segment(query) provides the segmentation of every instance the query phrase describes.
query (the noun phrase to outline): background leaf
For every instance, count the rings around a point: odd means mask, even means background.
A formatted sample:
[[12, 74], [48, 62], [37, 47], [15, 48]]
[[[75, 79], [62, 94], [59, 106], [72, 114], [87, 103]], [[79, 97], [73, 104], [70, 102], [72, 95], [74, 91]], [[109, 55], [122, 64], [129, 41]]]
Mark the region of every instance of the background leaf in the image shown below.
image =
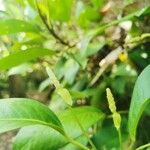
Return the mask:
[[129, 115], [129, 123], [128, 121], [129, 126], [129, 130], [130, 136], [133, 141], [135, 141], [136, 135], [136, 129], [140, 118], [145, 108], [149, 102], [150, 98], [150, 78], [149, 80], [150, 74], [150, 65], [146, 67], [140, 75], [137, 80], [135, 85], [131, 102], [130, 106]]
[[[94, 133], [93, 140], [93, 141], [95, 145], [98, 150], [100, 149], [113, 150], [120, 150], [119, 143], [118, 134], [114, 126], [112, 119], [107, 119], [109, 120], [105, 120], [102, 125], [103, 126], [95, 135]], [[122, 138], [122, 142], [125, 143], [128, 139], [127, 122], [127, 118], [123, 116], [122, 117], [122, 124], [121, 128]]]
[[64, 1], [60, 0], [54, 0], [56, 1], [50, 0], [49, 3], [49, 8], [50, 16], [53, 20], [64, 21], [68, 21], [70, 18], [72, 8], [73, 0], [62, 0]]
[[27, 22], [20, 20], [15, 19], [11, 19], [9, 20], [0, 20], [0, 35], [9, 34], [23, 32], [35, 32], [35, 33], [39, 32], [38, 28], [35, 26]]
[[24, 50], [13, 53], [8, 56], [5, 57], [0, 59], [0, 70], [6, 69], [10, 69], [10, 68], [18, 65], [25, 62], [29, 61], [38, 57], [47, 56], [45, 55], [50, 55], [54, 54], [54, 52], [50, 50], [42, 48], [32, 48], [30, 49]]

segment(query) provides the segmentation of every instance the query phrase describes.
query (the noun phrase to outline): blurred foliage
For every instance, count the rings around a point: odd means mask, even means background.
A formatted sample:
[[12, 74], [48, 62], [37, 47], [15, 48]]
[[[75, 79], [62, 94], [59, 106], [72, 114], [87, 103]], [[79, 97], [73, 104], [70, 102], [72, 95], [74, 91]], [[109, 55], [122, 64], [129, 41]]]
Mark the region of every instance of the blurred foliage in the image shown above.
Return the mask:
[[[63, 101], [62, 97], [58, 94], [47, 75], [45, 68], [45, 63], [52, 69], [63, 87], [70, 91], [73, 101], [73, 107], [88, 105], [96, 107], [105, 113], [108, 118], [94, 126], [95, 131], [91, 139], [98, 150], [113, 149], [119, 149], [119, 144], [117, 132], [114, 127], [113, 122], [109, 116], [111, 115], [106, 98], [105, 90], [108, 86], [112, 91], [116, 101], [116, 106], [123, 119], [121, 130], [123, 138], [123, 148], [126, 149], [130, 144], [130, 139], [127, 130], [127, 119], [130, 102], [135, 82], [139, 74], [150, 62], [150, 0], [139, 0], [77, 0], [2, 0], [0, 3], [0, 98], [19, 97], [26, 97], [35, 99], [45, 104], [55, 112], [59, 112], [66, 109], [67, 105]], [[150, 116], [148, 105], [145, 115], [139, 125], [138, 129], [137, 140], [134, 147], [148, 143], [150, 140], [150, 132], [148, 127]], [[71, 145], [67, 145], [64, 150], [70, 149], [77, 150], [77, 148]], [[80, 137], [79, 141], [86, 144], [87, 142], [84, 138]]]

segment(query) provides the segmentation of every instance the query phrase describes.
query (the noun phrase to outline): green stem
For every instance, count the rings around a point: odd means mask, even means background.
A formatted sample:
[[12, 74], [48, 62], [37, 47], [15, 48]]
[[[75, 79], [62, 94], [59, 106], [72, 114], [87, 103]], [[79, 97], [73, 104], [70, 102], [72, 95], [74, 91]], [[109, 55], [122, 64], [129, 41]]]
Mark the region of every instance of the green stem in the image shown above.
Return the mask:
[[144, 40], [145, 39], [150, 37], [150, 33], [145, 33], [141, 35], [133, 38], [126, 42], [128, 43], [125, 44], [129, 44], [132, 43], [130, 44], [137, 43], [138, 43]]
[[[76, 45], [71, 46], [69, 42], [68, 41], [64, 41], [63, 37], [62, 39], [57, 33], [56, 34], [51, 23], [46, 21], [45, 16], [43, 16], [38, 4], [38, 1], [36, 0], [35, 1], [38, 13], [43, 23], [51, 35], [62, 44], [69, 47], [70, 49], [70, 47], [74, 47]], [[48, 17], [48, 21], [51, 21], [49, 19]], [[50, 24], [51, 26], [52, 27], [49, 26]]]
[[135, 149], [137, 150], [141, 150], [147, 147], [150, 147], [150, 143], [143, 145]]
[[[122, 115], [127, 114], [128, 114], [128, 110], [121, 110], [123, 111], [118, 111], [119, 114], [124, 114]], [[106, 115], [106, 119], [108, 119], [112, 118], [113, 115], [112, 114], [107, 116]]]
[[129, 145], [128, 149], [131, 150], [133, 149], [134, 141], [131, 141], [130, 145]]
[[116, 131], [118, 131], [119, 140], [120, 146], [120, 150], [122, 150], [123, 149], [122, 144], [122, 139], [121, 132], [120, 128]]
[[71, 106], [68, 105], [68, 107], [71, 111], [73, 115], [73, 116], [78, 124], [85, 137], [86, 137], [91, 146], [92, 146], [93, 150], [96, 150], [96, 147], [95, 146], [89, 137], [89, 136], [85, 130], [84, 129], [82, 125], [78, 119], [76, 115], [73, 111]]
[[65, 136], [68, 141], [74, 145], [75, 145], [82, 149], [83, 150], [90, 150], [90, 149], [78, 142], [74, 140], [66, 134]]
[[112, 26], [116, 25], [120, 23], [128, 20], [132, 20], [134, 18], [138, 12], [137, 10], [137, 12], [130, 14], [129, 15], [124, 17], [117, 20], [115, 20], [111, 22], [98, 27], [97, 28], [92, 30], [88, 32], [87, 37], [89, 36], [89, 38], [88, 42], [90, 42], [93, 38], [99, 34], [103, 33], [105, 30], [106, 29]]
[[131, 14], [122, 18], [121, 18], [117, 20], [115, 20], [101, 27], [99, 27], [96, 29], [95, 30], [95, 31], [93, 29], [94, 34], [95, 32], [94, 37], [95, 36], [103, 32], [103, 31], [109, 27], [116, 25], [124, 21], [130, 20], [134, 18], [136, 14], [137, 13], [132, 13], [134, 14]]

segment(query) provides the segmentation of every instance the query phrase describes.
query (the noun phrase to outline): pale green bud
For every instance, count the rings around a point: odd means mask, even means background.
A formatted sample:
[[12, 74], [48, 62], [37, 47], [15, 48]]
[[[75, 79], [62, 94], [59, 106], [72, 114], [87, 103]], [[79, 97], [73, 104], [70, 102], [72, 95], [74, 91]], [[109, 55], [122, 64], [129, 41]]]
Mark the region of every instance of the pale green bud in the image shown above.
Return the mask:
[[61, 86], [55, 75], [51, 69], [47, 66], [46, 69], [48, 75], [52, 84], [54, 84], [55, 87], [58, 88]]
[[117, 112], [116, 111], [116, 107], [115, 103], [114, 98], [110, 89], [108, 87], [106, 90], [107, 98], [109, 106], [110, 111], [113, 113]]
[[121, 124], [121, 117], [119, 113], [115, 112], [114, 114], [113, 112], [113, 119], [114, 125], [117, 130], [120, 128]]

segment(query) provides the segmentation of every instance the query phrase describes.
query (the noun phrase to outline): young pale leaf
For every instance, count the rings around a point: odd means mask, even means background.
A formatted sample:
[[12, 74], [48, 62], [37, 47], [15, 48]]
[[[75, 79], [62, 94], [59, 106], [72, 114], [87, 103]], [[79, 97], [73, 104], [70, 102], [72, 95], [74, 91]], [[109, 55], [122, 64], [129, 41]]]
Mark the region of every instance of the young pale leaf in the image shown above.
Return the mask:
[[129, 126], [129, 130], [130, 136], [133, 141], [135, 141], [136, 135], [136, 131], [139, 120], [145, 108], [149, 102], [150, 100], [150, 65], [144, 69], [138, 78], [135, 85], [134, 89], [130, 106], [129, 115], [129, 120], [128, 124]]
[[[35, 125], [37, 126], [31, 126], [25, 127], [21, 129], [16, 137], [16, 138], [15, 142], [13, 146], [13, 150], [38, 150], [47, 150], [58, 149], [62, 147], [66, 144], [68, 143], [64, 137], [60, 134], [54, 130], [49, 130], [51, 129], [44, 126]], [[104, 116], [102, 112], [95, 108], [87, 106], [83, 106], [83, 107], [74, 108], [72, 109], [77, 117], [84, 128], [86, 130], [98, 121], [103, 119]], [[68, 135], [75, 139], [82, 135], [82, 132], [79, 126], [73, 116], [70, 110], [67, 110], [58, 115], [64, 127], [64, 128]]]
[[30, 49], [19, 51], [11, 54], [5, 57], [0, 59], [0, 70], [9, 69], [13, 67], [21, 64], [36, 58], [39, 57], [45, 56], [48, 55], [52, 55], [55, 53], [52, 51], [47, 49], [39, 48], [30, 48]]
[[48, 75], [52, 84], [54, 84], [55, 87], [58, 88], [61, 86], [58, 80], [52, 70], [47, 66], [46, 69]]
[[35, 32], [35, 33], [39, 32], [38, 28], [27, 22], [21, 20], [11, 19], [9, 20], [0, 20], [0, 35], [9, 34], [17, 33], [22, 32]]
[[48, 75], [51, 81], [54, 85], [56, 89], [56, 91], [62, 98], [67, 104], [71, 106], [73, 102], [72, 101], [71, 95], [70, 94], [68, 90], [62, 87], [62, 86], [59, 82], [52, 70], [47, 66], [46, 69]]
[[28, 63], [23, 63], [25, 64], [22, 64], [18, 66], [11, 68], [8, 72], [9, 77], [10, 75], [21, 74], [28, 72], [32, 70], [32, 64]]
[[66, 103], [71, 106], [73, 102], [70, 94], [68, 90], [64, 88], [61, 87], [57, 89], [57, 93], [61, 96]]
[[58, 118], [57, 117], [49, 108], [38, 102], [33, 100], [22, 98], [11, 98], [9, 99], [1, 99], [0, 102], [0, 133], [4, 133], [4, 132], [19, 128], [30, 125], [34, 125], [38, 124], [46, 126], [50, 128], [52, 128], [62, 133], [63, 135], [63, 129], [61, 124]]

